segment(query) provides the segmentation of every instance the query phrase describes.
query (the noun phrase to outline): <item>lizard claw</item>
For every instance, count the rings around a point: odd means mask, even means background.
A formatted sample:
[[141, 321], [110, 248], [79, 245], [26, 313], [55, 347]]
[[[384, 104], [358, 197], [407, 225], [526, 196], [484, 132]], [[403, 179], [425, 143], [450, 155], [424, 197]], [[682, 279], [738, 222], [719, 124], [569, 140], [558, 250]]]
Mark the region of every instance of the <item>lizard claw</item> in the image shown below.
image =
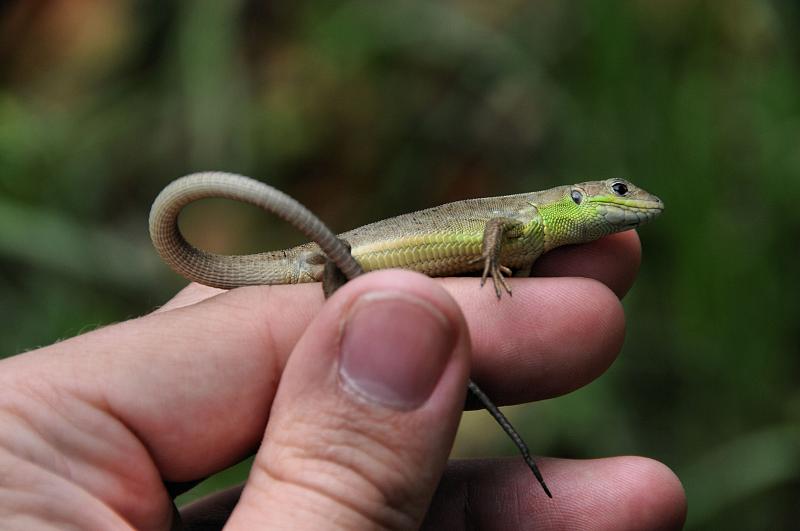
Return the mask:
[[502, 293], [501, 288], [511, 296], [512, 292], [510, 287], [503, 276], [512, 276], [511, 269], [501, 264], [497, 263], [496, 257], [490, 255], [488, 256], [481, 256], [473, 260], [472, 263], [484, 262], [484, 266], [481, 278], [480, 286], [483, 287], [488, 277], [491, 275], [497, 298], [502, 299]]
[[498, 299], [501, 299], [502, 294], [500, 289], [500, 285], [511, 297], [512, 293], [510, 286], [506, 282], [504, 275], [508, 276], [512, 273], [510, 269], [502, 265], [494, 265], [491, 271], [496, 294]]

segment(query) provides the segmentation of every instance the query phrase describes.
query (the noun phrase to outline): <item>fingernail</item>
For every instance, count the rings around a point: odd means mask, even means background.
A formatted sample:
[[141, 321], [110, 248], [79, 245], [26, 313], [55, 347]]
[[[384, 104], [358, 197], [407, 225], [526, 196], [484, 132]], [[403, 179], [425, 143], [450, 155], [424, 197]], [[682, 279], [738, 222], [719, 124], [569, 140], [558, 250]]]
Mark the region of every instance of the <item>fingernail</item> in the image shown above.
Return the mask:
[[428, 399], [439, 380], [449, 360], [456, 341], [456, 329], [446, 316], [428, 302], [407, 293], [393, 292], [373, 292], [364, 295], [353, 305], [344, 324], [341, 345], [340, 375], [346, 386], [368, 400], [399, 410], [415, 409]]

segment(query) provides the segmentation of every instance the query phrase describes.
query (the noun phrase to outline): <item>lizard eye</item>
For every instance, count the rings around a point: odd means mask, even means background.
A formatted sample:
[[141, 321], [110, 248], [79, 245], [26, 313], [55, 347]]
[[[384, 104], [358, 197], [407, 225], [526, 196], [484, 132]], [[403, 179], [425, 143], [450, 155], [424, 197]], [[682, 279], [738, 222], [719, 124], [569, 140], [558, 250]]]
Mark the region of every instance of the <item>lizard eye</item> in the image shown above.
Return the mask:
[[627, 185], [621, 182], [617, 182], [612, 184], [611, 188], [617, 195], [622, 196], [626, 195], [629, 191]]
[[571, 193], [571, 197], [575, 204], [580, 205], [583, 199], [583, 194], [579, 191], [574, 189]]

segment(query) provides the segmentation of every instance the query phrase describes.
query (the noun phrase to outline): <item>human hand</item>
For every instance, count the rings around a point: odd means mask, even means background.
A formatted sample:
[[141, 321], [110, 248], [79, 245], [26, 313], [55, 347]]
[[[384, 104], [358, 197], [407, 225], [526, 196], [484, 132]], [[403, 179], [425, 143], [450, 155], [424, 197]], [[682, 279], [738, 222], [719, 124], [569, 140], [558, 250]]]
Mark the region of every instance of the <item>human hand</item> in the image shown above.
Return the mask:
[[228, 292], [192, 285], [156, 313], [83, 335], [0, 362], [0, 511], [7, 528], [164, 529], [174, 524], [169, 484], [194, 481], [231, 465], [260, 447], [244, 490], [222, 493], [183, 510], [186, 528], [217, 528], [226, 520], [231, 528], [415, 528], [668, 529], [681, 527], [686, 502], [678, 479], [663, 465], [644, 458], [628, 457], [580, 461], [549, 459], [537, 461], [556, 498], [546, 498], [520, 457], [445, 464], [463, 405], [468, 373], [499, 403], [520, 403], [565, 393], [591, 381], [608, 367], [621, 345], [624, 321], [617, 296], [627, 291], [639, 264], [638, 238], [631, 232], [546, 255], [537, 266], [538, 273], [567, 272], [600, 280], [568, 278], [511, 279], [515, 295], [500, 302], [477, 287], [477, 278], [433, 280], [400, 270], [374, 273], [349, 282], [324, 305], [319, 285], [242, 288]]

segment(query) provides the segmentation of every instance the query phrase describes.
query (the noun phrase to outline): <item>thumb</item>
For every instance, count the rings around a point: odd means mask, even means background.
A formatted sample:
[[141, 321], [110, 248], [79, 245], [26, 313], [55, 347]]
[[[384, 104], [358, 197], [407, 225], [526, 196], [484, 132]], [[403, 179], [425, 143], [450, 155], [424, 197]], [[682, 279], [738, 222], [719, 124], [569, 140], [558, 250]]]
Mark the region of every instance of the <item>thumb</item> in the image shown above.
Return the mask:
[[463, 407], [469, 367], [470, 346], [466, 325], [457, 305], [441, 287], [423, 275], [399, 271], [384, 271], [360, 277], [344, 287], [332, 297], [304, 334], [291, 355], [280, 381], [265, 436], [240, 500], [229, 521], [231, 528], [267, 527], [320, 529], [417, 528], [424, 516], [445, 465]]

